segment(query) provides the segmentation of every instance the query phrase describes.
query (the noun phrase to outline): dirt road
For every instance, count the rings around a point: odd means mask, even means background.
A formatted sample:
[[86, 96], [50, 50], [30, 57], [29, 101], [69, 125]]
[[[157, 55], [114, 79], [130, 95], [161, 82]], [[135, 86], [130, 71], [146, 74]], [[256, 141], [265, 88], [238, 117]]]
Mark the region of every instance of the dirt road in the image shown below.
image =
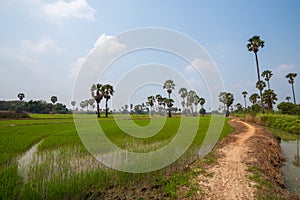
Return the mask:
[[218, 153], [221, 154], [221, 158], [218, 159], [218, 163], [211, 168], [206, 171], [214, 176], [205, 178], [201, 175], [199, 178], [200, 182], [200, 186], [205, 189], [204, 193], [205, 193], [204, 199], [220, 199], [224, 200], [243, 199], [254, 199], [255, 188], [250, 186], [255, 183], [252, 183], [247, 179], [247, 167], [245, 163], [247, 159], [247, 154], [249, 150], [249, 146], [247, 145], [249, 138], [255, 135], [256, 129], [255, 127], [247, 123], [240, 121], [236, 119], [232, 119], [230, 123], [234, 126], [244, 126], [243, 131], [234, 135], [232, 140], [230, 141], [230, 145], [225, 145], [221, 148], [217, 149]]

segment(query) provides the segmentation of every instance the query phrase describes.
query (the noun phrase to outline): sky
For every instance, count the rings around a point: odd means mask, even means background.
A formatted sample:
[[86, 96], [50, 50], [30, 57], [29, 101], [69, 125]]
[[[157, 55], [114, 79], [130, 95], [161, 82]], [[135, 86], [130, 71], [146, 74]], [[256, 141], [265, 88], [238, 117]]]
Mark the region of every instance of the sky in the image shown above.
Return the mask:
[[[75, 99], [78, 106], [81, 99], [74, 94], [78, 75], [87, 62], [97, 51], [103, 54], [126, 52], [129, 46], [121, 40], [122, 34], [135, 30], [149, 27], [172, 31], [186, 36], [201, 46], [210, 59], [209, 63], [199, 57], [189, 62], [169, 52], [161, 51], [157, 49], [146, 49], [127, 53], [112, 63], [103, 77], [92, 80], [114, 85], [116, 89], [115, 97], [120, 99], [121, 87], [117, 87], [121, 80], [138, 66], [147, 66], [154, 71], [140, 77], [153, 77], [168, 78], [168, 72], [155, 72], [156, 66], [168, 67], [184, 78], [177, 81], [173, 95], [176, 100], [176, 105], [180, 105], [180, 100], [177, 94], [180, 87], [188, 87], [185, 82], [202, 97], [208, 99], [207, 106], [212, 109], [216, 107], [209, 103], [213, 99], [218, 99], [206, 84], [208, 77], [195, 75], [191, 66], [200, 66], [200, 71], [215, 65], [224, 85], [218, 89], [233, 93], [235, 99], [234, 104], [243, 102], [242, 91], [247, 91], [249, 95], [258, 92], [255, 86], [257, 78], [254, 54], [246, 49], [247, 40], [254, 35], [259, 35], [265, 42], [265, 47], [258, 52], [260, 71], [268, 69], [274, 74], [270, 81], [271, 88], [278, 94], [278, 103], [285, 100], [285, 96], [292, 96], [290, 85], [285, 77], [288, 72], [298, 73], [295, 83], [296, 101], [300, 103], [300, 38], [300, 2], [296, 0], [281, 1], [277, 0], [253, 1], [246, 3], [238, 0], [186, 1], [167, 0], [163, 1], [155, 0], [150, 1], [142, 0], [111, 1], [97, 0], [0, 0], [0, 23], [1, 27], [0, 48], [0, 100], [16, 100], [18, 92], [23, 92], [26, 100], [37, 100], [42, 99], [50, 102], [50, 97], [54, 95], [58, 97], [58, 101], [71, 107], [70, 102]], [[130, 95], [124, 100], [124, 104], [145, 102], [147, 97], [159, 93], [168, 96], [162, 88], [162, 83], [155, 83], [137, 87], [131, 87]], [[83, 94], [81, 98], [90, 98], [90, 90]]]

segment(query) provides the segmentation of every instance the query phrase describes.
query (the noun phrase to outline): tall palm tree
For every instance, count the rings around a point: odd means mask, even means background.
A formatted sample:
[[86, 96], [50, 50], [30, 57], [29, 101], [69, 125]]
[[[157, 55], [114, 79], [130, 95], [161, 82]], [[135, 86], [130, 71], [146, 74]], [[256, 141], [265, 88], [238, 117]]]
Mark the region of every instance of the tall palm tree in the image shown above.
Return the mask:
[[243, 91], [242, 94], [244, 98], [245, 108], [246, 111], [246, 95], [248, 94], [247, 91]]
[[194, 101], [195, 103], [196, 92], [192, 90], [188, 92], [187, 97], [187, 106], [190, 106], [191, 112], [193, 114], [194, 114], [193, 107]]
[[105, 109], [106, 119], [108, 116], [108, 101], [111, 97], [112, 95], [113, 97], [114, 90], [112, 85], [106, 84], [102, 86], [101, 89], [103, 96], [106, 100], [106, 105], [105, 103], [106, 111]]
[[72, 100], [74, 101], [71, 101], [71, 105], [72, 105], [74, 111], [74, 106], [76, 105], [76, 101]]
[[285, 98], [289, 103], [291, 99], [291, 98], [292, 97], [288, 96]]
[[161, 116], [162, 114], [162, 110], [161, 106], [163, 103], [163, 99], [161, 95], [159, 94], [158, 93], [155, 97], [157, 103], [158, 109], [158, 113], [159, 111]]
[[195, 111], [195, 115], [197, 115], [198, 110], [197, 112], [197, 106], [200, 102], [200, 97], [196, 94], [194, 98]]
[[[264, 41], [259, 38], [261, 37], [256, 35], [254, 36], [248, 40], [249, 44], [248, 42], [247, 47], [248, 51], [253, 52], [254, 52], [255, 56], [256, 64], [257, 71], [258, 81], [260, 81], [260, 74], [259, 69], [258, 56], [257, 54], [259, 50], [259, 48], [263, 48], [264, 46]], [[264, 106], [262, 101], [262, 113], [264, 113]], [[260, 97], [262, 100], [262, 90], [260, 90]]]
[[17, 96], [21, 102], [25, 97], [25, 94], [23, 93], [19, 93]]
[[222, 104], [223, 102], [223, 113], [227, 112], [226, 111], [226, 104], [227, 100], [226, 99], [226, 94], [228, 93], [224, 92], [220, 92], [219, 97], [218, 95], [219, 99], [219, 100]]
[[265, 90], [263, 94], [263, 101], [266, 105], [268, 109], [272, 110], [273, 108], [273, 104], [275, 104], [277, 99], [277, 95], [274, 91], [274, 90], [267, 89], [269, 90]]
[[152, 117], [153, 115], [153, 106], [155, 101], [155, 97], [153, 96], [149, 96], [148, 98], [147, 96], [148, 102], [148, 103], [150, 106], [150, 113]]
[[[174, 80], [168, 79], [170, 80], [166, 80], [164, 84], [163, 89], [166, 89], [168, 94], [169, 99], [169, 103], [171, 98], [170, 97], [170, 96], [172, 92], [172, 90], [176, 89], [175, 88], [175, 85], [173, 81]], [[167, 106], [169, 107], [169, 116], [171, 119], [171, 107]], [[168, 104], [171, 105], [171, 103]]]
[[229, 115], [229, 108], [232, 104], [234, 100], [233, 94], [229, 93], [226, 93], [226, 108], [227, 106], [226, 117], [230, 116]]
[[267, 82], [268, 88], [270, 91], [270, 85], [269, 81], [270, 83], [270, 78], [273, 76], [272, 71], [268, 70], [266, 70], [262, 72], [261, 76], [264, 77], [266, 82]]
[[263, 81], [257, 81], [256, 85], [256, 89], [257, 88], [261, 91], [266, 87], [266, 83]]
[[293, 96], [294, 104], [296, 104], [296, 101], [294, 89], [294, 79], [296, 78], [297, 74], [298, 73], [290, 73], [286, 75], [286, 78], [288, 78], [288, 83], [291, 84], [292, 88], [292, 92]]
[[255, 93], [251, 95], [250, 94], [249, 100], [253, 105], [257, 103], [257, 99], [261, 99], [260, 98], [259, 94]]
[[56, 96], [52, 96], [51, 99], [50, 99], [53, 104], [55, 104], [57, 101], [57, 97]]
[[[100, 83], [96, 84], [96, 86], [94, 83], [91, 87], [91, 94], [94, 99], [95, 99], [97, 106], [97, 116], [98, 118], [102, 117], [100, 115], [100, 109], [99, 105], [102, 99], [103, 99], [102, 88], [102, 84], [98, 84]], [[96, 91], [96, 95], [95, 93]]]
[[185, 106], [185, 99], [187, 96], [188, 91], [187, 90], [187, 89], [183, 87], [179, 89], [179, 92], [178, 92], [183, 100], [181, 103], [182, 107], [182, 110], [184, 110]]

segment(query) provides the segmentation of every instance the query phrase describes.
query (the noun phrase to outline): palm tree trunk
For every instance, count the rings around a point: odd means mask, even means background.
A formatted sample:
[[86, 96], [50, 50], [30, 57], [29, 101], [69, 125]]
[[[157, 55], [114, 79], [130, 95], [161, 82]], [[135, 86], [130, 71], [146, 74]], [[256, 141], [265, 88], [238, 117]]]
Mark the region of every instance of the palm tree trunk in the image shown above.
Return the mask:
[[[257, 69], [258, 81], [260, 81], [260, 75], [259, 68], [258, 59], [257, 52], [253, 52], [255, 53], [256, 65]], [[262, 109], [262, 113], [264, 113], [264, 104], [262, 100], [262, 90], [260, 90], [260, 96]]]
[[106, 99], [106, 119], [108, 116], [108, 99]]
[[97, 103], [97, 117], [100, 118], [100, 112], [99, 103]]
[[292, 82], [292, 90], [293, 96], [294, 104], [296, 104], [296, 98], [295, 97], [294, 86]]
[[244, 97], [245, 107], [245, 111], [246, 109], [246, 97]]
[[268, 89], [269, 91], [270, 89], [270, 85], [269, 81], [267, 81]]
[[[171, 107], [168, 106], [169, 110], [169, 118], [171, 118]], [[171, 105], [170, 98], [170, 93], [168, 93], [169, 95], [169, 102]]]

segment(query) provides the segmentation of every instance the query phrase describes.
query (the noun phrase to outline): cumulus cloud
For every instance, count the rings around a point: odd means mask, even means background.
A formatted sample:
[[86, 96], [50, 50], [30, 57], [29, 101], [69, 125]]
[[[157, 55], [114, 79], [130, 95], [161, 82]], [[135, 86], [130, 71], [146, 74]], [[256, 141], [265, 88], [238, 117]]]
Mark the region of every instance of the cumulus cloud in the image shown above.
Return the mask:
[[127, 47], [123, 44], [121, 44], [115, 36], [111, 36], [104, 34], [102, 34], [95, 42], [92, 49], [91, 49], [87, 55], [88, 56], [78, 58], [75, 63], [71, 64], [70, 78], [72, 78], [76, 77], [82, 66], [85, 62], [88, 57], [95, 52], [97, 48], [101, 45], [103, 45], [103, 49], [102, 47], [101, 50], [105, 50], [104, 54], [108, 54], [110, 55], [124, 51], [126, 48]]
[[211, 72], [215, 71], [213, 69], [215, 68], [214, 64], [210, 61], [197, 58], [196, 59], [192, 61], [192, 63], [185, 68], [185, 72], [188, 73], [192, 73], [196, 72], [196, 70], [200, 71], [201, 73], [205, 72], [208, 73], [206, 72]]
[[75, 0], [68, 2], [61, 0], [59, 0], [54, 3], [49, 3], [42, 6], [42, 11], [50, 17], [55, 18], [76, 18], [90, 20], [94, 20], [94, 17], [95, 9], [92, 8], [87, 1], [88, 0]]
[[29, 51], [36, 53], [43, 53], [53, 50], [51, 51], [59, 52], [62, 50], [55, 42], [55, 41], [48, 37], [43, 37], [45, 38], [41, 38], [38, 42], [33, 42], [30, 40], [22, 40], [21, 42], [21, 46], [24, 50]]

